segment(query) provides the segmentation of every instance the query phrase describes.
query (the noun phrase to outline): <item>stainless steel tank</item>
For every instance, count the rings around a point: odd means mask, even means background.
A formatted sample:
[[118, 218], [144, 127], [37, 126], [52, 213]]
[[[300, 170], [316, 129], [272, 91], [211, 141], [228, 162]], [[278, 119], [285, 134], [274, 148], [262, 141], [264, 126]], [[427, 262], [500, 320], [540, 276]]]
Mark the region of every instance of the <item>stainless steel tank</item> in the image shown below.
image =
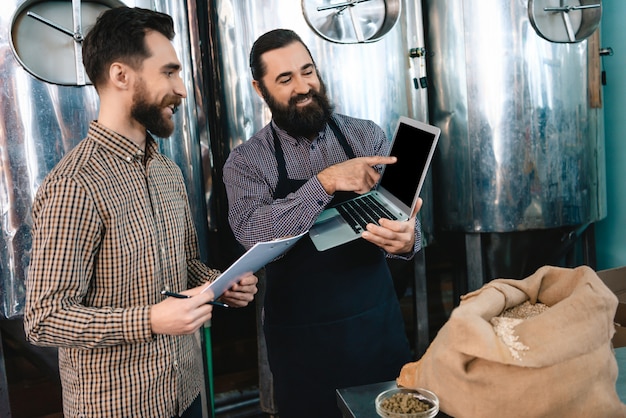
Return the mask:
[[[31, 242], [30, 230], [32, 223], [30, 216], [32, 201], [39, 185], [45, 176], [67, 151], [85, 137], [90, 121], [97, 117], [98, 97], [88, 80], [81, 79], [82, 66], [75, 66], [75, 52], [71, 36], [24, 15], [30, 9], [66, 28], [76, 29], [75, 12], [80, 8], [83, 21], [103, 8], [119, 5], [137, 6], [167, 12], [174, 18], [176, 34], [175, 45], [184, 68], [183, 76], [188, 90], [188, 96], [176, 118], [176, 129], [171, 140], [159, 140], [162, 151], [176, 161], [184, 172], [196, 226], [201, 238], [206, 236], [207, 222], [203, 177], [201, 173], [201, 143], [208, 143], [208, 129], [204, 115], [206, 102], [198, 87], [203, 85], [196, 14], [194, 1], [106, 0], [59, 1], [23, 0], [4, 0], [0, 9], [0, 164], [0, 317], [13, 318], [21, 315], [24, 301], [24, 282], [29, 262]], [[203, 258], [207, 253], [206, 239], [201, 239]], [[51, 30], [43, 35], [37, 31]], [[34, 53], [29, 53], [28, 48], [34, 48]], [[59, 75], [58, 70], [68, 71]], [[90, 28], [82, 27], [83, 32]]]
[[539, 36], [530, 24], [527, 0], [494, 1], [474, 0], [425, 0], [425, 9], [429, 54], [431, 121], [442, 128], [436, 171], [438, 228], [475, 233], [521, 231], [587, 224], [603, 218], [606, 214], [604, 170], [604, 146], [602, 110], [590, 103], [588, 62], [598, 50], [590, 49], [587, 40], [573, 43], [552, 43]]

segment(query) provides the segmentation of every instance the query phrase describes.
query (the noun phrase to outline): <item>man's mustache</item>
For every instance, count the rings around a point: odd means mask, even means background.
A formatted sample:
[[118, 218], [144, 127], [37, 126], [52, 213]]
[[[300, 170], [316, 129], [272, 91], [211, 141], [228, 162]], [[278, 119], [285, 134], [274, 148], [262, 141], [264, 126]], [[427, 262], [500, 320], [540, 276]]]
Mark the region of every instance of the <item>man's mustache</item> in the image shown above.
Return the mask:
[[312, 90], [305, 94], [298, 94], [294, 97], [290, 98], [289, 103], [290, 106], [295, 106], [299, 101], [304, 100], [311, 98], [315, 98], [315, 100], [318, 96], [316, 92]]
[[163, 106], [166, 107], [173, 106], [173, 114], [176, 114], [183, 100], [179, 98], [167, 97], [164, 99], [164, 103]]

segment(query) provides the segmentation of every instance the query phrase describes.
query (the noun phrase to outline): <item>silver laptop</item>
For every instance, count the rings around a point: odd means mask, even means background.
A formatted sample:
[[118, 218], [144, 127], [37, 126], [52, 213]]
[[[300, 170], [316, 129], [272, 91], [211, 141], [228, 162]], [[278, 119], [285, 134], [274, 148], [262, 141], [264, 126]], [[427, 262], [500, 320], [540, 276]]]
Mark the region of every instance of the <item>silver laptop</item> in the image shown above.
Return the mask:
[[407, 220], [414, 210], [440, 135], [440, 128], [402, 116], [401, 116], [392, 139], [389, 155], [397, 157], [397, 162], [384, 167], [378, 183], [371, 191], [328, 208], [321, 213], [309, 232], [310, 237], [318, 251], [323, 251], [359, 238], [367, 223], [377, 224], [380, 218]]

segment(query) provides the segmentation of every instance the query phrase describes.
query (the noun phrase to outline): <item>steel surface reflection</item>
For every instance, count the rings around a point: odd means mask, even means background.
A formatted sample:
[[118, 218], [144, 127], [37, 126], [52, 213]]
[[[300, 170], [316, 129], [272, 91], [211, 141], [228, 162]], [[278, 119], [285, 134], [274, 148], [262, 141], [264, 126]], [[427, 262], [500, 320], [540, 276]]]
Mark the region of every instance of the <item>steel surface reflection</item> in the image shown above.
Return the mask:
[[592, 108], [588, 99], [587, 62], [589, 53], [586, 41], [574, 44], [554, 44], [540, 38], [531, 27], [525, 1], [502, 2], [498, 1], [428, 0], [425, 4], [430, 54], [432, 122], [442, 128], [439, 152], [434, 178], [439, 197], [437, 211], [442, 229], [472, 232], [506, 232], [585, 224], [605, 217], [604, 151], [601, 109]]

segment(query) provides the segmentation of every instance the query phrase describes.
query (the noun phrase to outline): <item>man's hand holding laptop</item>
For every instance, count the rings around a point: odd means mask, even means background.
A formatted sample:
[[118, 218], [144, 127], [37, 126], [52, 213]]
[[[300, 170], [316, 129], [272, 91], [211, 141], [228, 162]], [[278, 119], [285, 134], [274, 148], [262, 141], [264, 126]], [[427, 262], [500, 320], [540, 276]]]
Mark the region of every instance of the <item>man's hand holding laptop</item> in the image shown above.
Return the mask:
[[[350, 159], [338, 164], [330, 166], [317, 175], [320, 182], [328, 194], [332, 194], [337, 191], [351, 191], [361, 194], [369, 192], [378, 182], [381, 174], [373, 167], [377, 165], [394, 164], [398, 159], [393, 156], [373, 156], [371, 157], [362, 157]], [[415, 217], [422, 205], [421, 197], [410, 219], [404, 221], [400, 221], [381, 218], [378, 225], [371, 223], [367, 225], [367, 230], [362, 233], [362, 238], [378, 246], [390, 254], [403, 254], [411, 251], [415, 241], [414, 231], [415, 227]]]
[[371, 223], [367, 225], [367, 230], [362, 233], [362, 238], [378, 246], [390, 254], [405, 254], [410, 252], [413, 248], [415, 241], [415, 236], [414, 232], [415, 226], [415, 218], [421, 207], [423, 202], [420, 197], [410, 219], [403, 221], [396, 221], [383, 218], [379, 220], [380, 226]]

